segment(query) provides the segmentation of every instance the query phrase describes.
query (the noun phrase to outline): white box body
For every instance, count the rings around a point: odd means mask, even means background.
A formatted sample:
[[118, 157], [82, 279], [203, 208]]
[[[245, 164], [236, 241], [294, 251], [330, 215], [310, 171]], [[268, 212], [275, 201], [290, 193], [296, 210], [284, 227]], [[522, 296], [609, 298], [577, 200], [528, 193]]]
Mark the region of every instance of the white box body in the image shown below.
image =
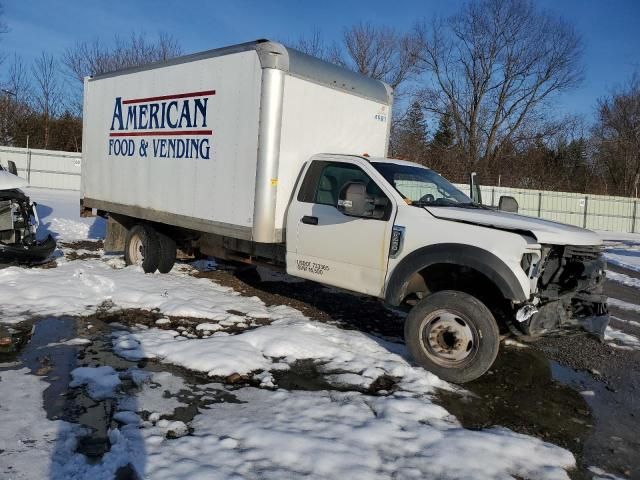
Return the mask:
[[85, 206], [142, 219], [264, 243], [283, 242], [287, 207], [301, 167], [315, 153], [333, 153], [382, 156], [387, 154], [392, 97], [386, 85], [271, 42], [260, 41], [178, 58], [164, 63], [97, 76], [85, 80], [82, 178], [81, 193]]

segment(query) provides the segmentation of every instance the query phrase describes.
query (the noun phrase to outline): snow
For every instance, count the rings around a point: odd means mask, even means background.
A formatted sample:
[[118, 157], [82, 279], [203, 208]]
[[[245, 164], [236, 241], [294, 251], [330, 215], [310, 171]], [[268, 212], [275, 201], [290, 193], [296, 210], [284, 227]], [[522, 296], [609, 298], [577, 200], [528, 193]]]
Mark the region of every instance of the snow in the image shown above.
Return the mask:
[[51, 347], [60, 345], [75, 346], [84, 346], [92, 344], [91, 340], [84, 338], [73, 338], [71, 339], [58, 342], [53, 342], [46, 345], [46, 347]]
[[636, 312], [640, 313], [640, 305], [609, 297], [607, 301], [609, 306], [632, 312]]
[[604, 256], [608, 263], [614, 265], [636, 271], [640, 272], [640, 243], [617, 243], [619, 244], [614, 244], [605, 248]]
[[86, 386], [87, 393], [93, 400], [100, 400], [115, 396], [116, 390], [120, 385], [121, 381], [115, 370], [109, 366], [102, 366], [100, 367], [80, 367], [71, 371], [72, 380], [69, 385], [73, 388], [82, 386]]
[[140, 416], [134, 412], [130, 411], [119, 411], [114, 414], [113, 419], [121, 423], [126, 424], [139, 424], [141, 421]]
[[629, 334], [617, 329], [608, 326], [605, 331], [605, 340], [609, 342], [616, 341], [618, 345], [620, 344], [623, 346], [632, 348], [640, 350], [640, 339], [633, 335]]
[[38, 236], [43, 238], [49, 233], [59, 240], [70, 241], [89, 239], [102, 239], [105, 235], [106, 223], [104, 219], [97, 217], [79, 218], [80, 202], [80, 193], [76, 191], [68, 191], [29, 187], [24, 190], [31, 200], [37, 203], [37, 210], [41, 224], [39, 229]]
[[593, 466], [588, 466], [588, 470], [594, 474], [591, 480], [625, 480], [624, 478], [607, 472], [600, 468]]
[[267, 310], [262, 302], [255, 297], [241, 297], [229, 288], [220, 286], [206, 279], [197, 279], [179, 271], [168, 274], [144, 274], [140, 267], [114, 268], [107, 262], [97, 259], [77, 262], [60, 261], [55, 269], [30, 269], [11, 267], [0, 270], [0, 322], [16, 323], [35, 316], [50, 315], [85, 315], [95, 312], [100, 304], [109, 300], [118, 308], [133, 308], [156, 309], [166, 315], [212, 319], [232, 323], [246, 320], [241, 316], [229, 314], [228, 309], [252, 314], [268, 316]]
[[430, 390], [434, 386], [446, 386], [436, 377], [420, 368], [413, 368], [403, 356], [390, 352], [391, 345], [381, 340], [356, 331], [345, 330], [323, 323], [310, 321], [299, 312], [287, 307], [281, 306], [270, 309], [274, 323], [235, 335], [188, 340], [177, 336], [175, 331], [152, 329], [135, 332], [120, 331], [114, 341], [114, 351], [127, 359], [154, 358], [212, 376], [224, 377], [234, 374], [245, 375], [260, 371], [282, 371], [302, 360], [313, 360], [321, 372], [330, 374], [338, 371], [341, 375], [326, 378], [340, 386], [350, 386], [365, 389], [383, 375], [401, 379], [418, 391]]
[[611, 315], [610, 319], [623, 323], [625, 323], [631, 326], [638, 327], [640, 328], [640, 322], [639, 322], [632, 320], [625, 319], [615, 316]]
[[606, 270], [606, 279], [634, 288], [640, 289], [640, 278], [631, 277], [631, 276], [609, 270]]
[[0, 371], [0, 417], [2, 421], [2, 435], [0, 435], [0, 477], [15, 480], [49, 479], [48, 471], [59, 429], [63, 423], [59, 421], [49, 421], [42, 406], [43, 391], [49, 386], [42, 378], [31, 375], [28, 369], [24, 369]]
[[162, 416], [170, 416], [174, 414], [175, 410], [180, 407], [186, 407], [187, 404], [177, 399], [176, 395], [187, 388], [183, 380], [169, 372], [155, 372], [151, 374], [142, 370], [135, 370], [128, 372], [140, 386], [140, 391], [133, 397], [128, 397], [119, 401], [118, 408], [124, 411], [134, 411], [138, 413], [149, 412], [151, 420], [151, 415], [156, 415], [158, 419]]
[[529, 478], [563, 479], [567, 477], [565, 470], [575, 464], [572, 455], [567, 451], [535, 439], [499, 428], [473, 432], [464, 430], [445, 410], [423, 399], [402, 396], [372, 397], [355, 393], [267, 391], [253, 388], [244, 388], [235, 393], [241, 404], [219, 403], [194, 419], [192, 435], [171, 441], [172, 449], [163, 448], [169, 441], [148, 445], [145, 475], [153, 479], [188, 478], [256, 478], [266, 479], [298, 478], [321, 479], [333, 478], [366, 479], [399, 478], [509, 478], [513, 475]]

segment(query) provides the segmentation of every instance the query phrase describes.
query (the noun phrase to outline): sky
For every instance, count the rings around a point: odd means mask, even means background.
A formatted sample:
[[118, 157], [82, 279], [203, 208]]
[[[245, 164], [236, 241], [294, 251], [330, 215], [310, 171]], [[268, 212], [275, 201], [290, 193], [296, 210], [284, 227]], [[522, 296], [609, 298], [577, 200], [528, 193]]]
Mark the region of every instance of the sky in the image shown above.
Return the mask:
[[[247, 0], [221, 1], [189, 0], [0, 0], [4, 8], [4, 20], [10, 30], [0, 37], [0, 52], [11, 55], [15, 52], [29, 62], [43, 51], [57, 55], [80, 41], [90, 41], [96, 38], [110, 42], [115, 34], [126, 36], [135, 30], [153, 36], [161, 31], [168, 32], [178, 39], [185, 53], [195, 52], [261, 38], [268, 38], [288, 42], [317, 29], [327, 41], [339, 39], [344, 27], [362, 21], [391, 26], [399, 30], [410, 29], [416, 20], [434, 15], [447, 16], [453, 13], [463, 4], [463, 0], [437, 0], [349, 1], [324, 0], [320, 2], [292, 0], [251, 1]], [[585, 76], [580, 87], [559, 97], [556, 105], [559, 112], [584, 115], [589, 120], [594, 114], [597, 100], [628, 81], [634, 72], [640, 72], [640, 0], [533, 0], [538, 7], [569, 21], [583, 37]]]

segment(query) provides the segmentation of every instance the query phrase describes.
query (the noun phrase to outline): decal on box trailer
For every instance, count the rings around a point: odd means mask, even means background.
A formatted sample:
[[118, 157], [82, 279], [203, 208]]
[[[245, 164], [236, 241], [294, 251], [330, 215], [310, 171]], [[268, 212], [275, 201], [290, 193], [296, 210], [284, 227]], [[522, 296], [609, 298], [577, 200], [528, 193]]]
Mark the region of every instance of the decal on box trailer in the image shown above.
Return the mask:
[[115, 98], [109, 133], [108, 152], [109, 156], [133, 156], [163, 158], [209, 159], [211, 150], [210, 139], [214, 132], [207, 126], [207, 115], [210, 97], [216, 94], [215, 90], [200, 91], [132, 99]]

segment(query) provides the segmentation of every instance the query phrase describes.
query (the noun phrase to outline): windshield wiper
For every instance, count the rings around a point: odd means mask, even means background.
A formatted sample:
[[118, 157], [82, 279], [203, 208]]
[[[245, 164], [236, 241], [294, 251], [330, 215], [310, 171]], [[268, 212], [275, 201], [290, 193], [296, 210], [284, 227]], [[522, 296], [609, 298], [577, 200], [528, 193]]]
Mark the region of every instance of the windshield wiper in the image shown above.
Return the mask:
[[446, 199], [441, 198], [433, 201], [412, 201], [411, 206], [421, 207], [420, 208], [432, 206], [433, 207], [454, 207], [459, 208], [482, 209], [488, 209], [483, 205], [471, 202], [472, 203], [461, 203]]

